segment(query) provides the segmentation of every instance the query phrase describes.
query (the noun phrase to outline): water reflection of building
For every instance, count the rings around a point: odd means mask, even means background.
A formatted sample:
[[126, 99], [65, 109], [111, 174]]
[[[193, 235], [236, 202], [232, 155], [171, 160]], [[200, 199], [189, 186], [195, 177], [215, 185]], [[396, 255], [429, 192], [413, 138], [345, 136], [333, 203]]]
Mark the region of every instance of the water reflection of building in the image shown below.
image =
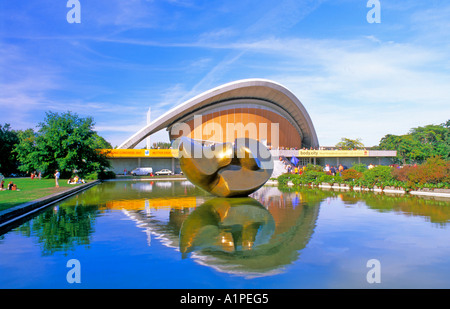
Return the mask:
[[277, 187], [272, 187], [266, 186], [255, 192], [251, 196], [265, 205], [272, 215], [276, 223], [277, 233], [282, 233], [287, 231], [290, 227], [294, 226], [304, 211], [302, 203], [304, 193], [299, 192], [285, 193], [280, 192]]
[[276, 189], [271, 191], [271, 187], [265, 187], [254, 194], [256, 198], [230, 199], [211, 198], [204, 201], [200, 206], [197, 200], [197, 207], [180, 207], [180, 205], [190, 203], [187, 198], [173, 199], [164, 205], [179, 205], [170, 208], [168, 220], [163, 220], [152, 213], [152, 206], [149, 201], [145, 207], [139, 209], [132, 207], [128, 209], [123, 208], [123, 212], [137, 223], [138, 227], [142, 228], [147, 235], [150, 246], [152, 237], [158, 239], [161, 243], [178, 251], [185, 257], [189, 256], [198, 263], [215, 269], [219, 271], [247, 277], [254, 277], [271, 275], [282, 272], [284, 266], [288, 265], [298, 259], [300, 252], [307, 244], [313, 232], [318, 213], [318, 201], [311, 203], [300, 203], [301, 196], [294, 194], [282, 194]]

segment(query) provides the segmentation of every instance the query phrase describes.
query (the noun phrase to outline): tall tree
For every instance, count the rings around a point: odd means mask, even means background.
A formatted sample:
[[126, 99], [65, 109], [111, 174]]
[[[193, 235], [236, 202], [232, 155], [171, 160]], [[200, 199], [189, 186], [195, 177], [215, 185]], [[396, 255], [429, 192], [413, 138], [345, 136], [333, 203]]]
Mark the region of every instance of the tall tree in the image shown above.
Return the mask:
[[37, 134], [31, 129], [21, 130], [17, 131], [19, 141], [16, 145], [14, 152], [19, 162], [19, 170], [26, 173], [35, 171], [39, 170], [38, 159], [38, 153], [35, 151], [36, 147], [36, 142]]
[[47, 174], [53, 174], [56, 169], [60, 170], [63, 177], [67, 177], [75, 171], [82, 176], [98, 171], [110, 166], [108, 161], [105, 156], [99, 153], [96, 149], [103, 148], [110, 145], [93, 130], [94, 123], [92, 117], [82, 118], [76, 114], [69, 112], [60, 114], [52, 112], [48, 112], [43, 122], [38, 125], [39, 131], [33, 136], [29, 131], [16, 148], [17, 152], [22, 164], [20, 168], [24, 171], [33, 168], [42, 171]]
[[15, 146], [19, 141], [16, 131], [11, 130], [10, 124], [6, 123], [4, 126], [0, 125], [0, 171], [7, 176], [17, 172], [18, 162], [15, 156], [12, 152]]
[[345, 138], [343, 137], [340, 142], [339, 142], [334, 146], [345, 150], [356, 149], [360, 149], [364, 148], [364, 144], [362, 143], [360, 138], [354, 139]]

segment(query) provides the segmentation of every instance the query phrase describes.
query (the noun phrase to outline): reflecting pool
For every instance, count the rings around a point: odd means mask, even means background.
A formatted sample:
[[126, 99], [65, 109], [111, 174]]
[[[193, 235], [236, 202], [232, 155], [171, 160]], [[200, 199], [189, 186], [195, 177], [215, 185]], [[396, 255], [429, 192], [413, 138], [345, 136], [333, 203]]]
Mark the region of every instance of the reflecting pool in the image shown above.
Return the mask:
[[[0, 237], [0, 288], [249, 288], [369, 288], [450, 288], [450, 201], [407, 196], [311, 189], [296, 189], [265, 186], [247, 198], [216, 198], [195, 187], [187, 181], [107, 181], [50, 207], [24, 222], [6, 231]], [[81, 283], [69, 283], [67, 277], [72, 268], [68, 261], [78, 260]], [[378, 261], [376, 266], [369, 261]]]

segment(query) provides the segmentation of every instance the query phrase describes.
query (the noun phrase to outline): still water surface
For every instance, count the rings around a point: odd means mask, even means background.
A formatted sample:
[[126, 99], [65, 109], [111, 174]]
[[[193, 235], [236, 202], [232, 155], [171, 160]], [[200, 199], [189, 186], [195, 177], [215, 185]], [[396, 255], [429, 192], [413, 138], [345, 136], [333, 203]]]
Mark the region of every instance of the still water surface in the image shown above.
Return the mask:
[[[265, 186], [247, 198], [230, 199], [214, 198], [185, 181], [112, 181], [103, 183], [47, 209], [21, 225], [0, 236], [0, 288], [261, 288], [450, 288], [450, 201], [367, 193], [326, 191], [315, 189], [288, 189], [281, 191], [276, 187]], [[80, 261], [81, 283], [67, 283], [66, 274], [72, 269], [66, 265], [71, 258]], [[379, 260], [379, 283], [368, 283], [367, 274], [373, 269], [366, 264], [371, 259]]]

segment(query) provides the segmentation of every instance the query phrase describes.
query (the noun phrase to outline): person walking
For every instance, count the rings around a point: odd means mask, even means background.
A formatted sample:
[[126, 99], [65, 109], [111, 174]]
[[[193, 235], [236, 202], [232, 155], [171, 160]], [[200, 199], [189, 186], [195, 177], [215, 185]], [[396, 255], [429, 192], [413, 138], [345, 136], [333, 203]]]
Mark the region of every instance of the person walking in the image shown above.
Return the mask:
[[55, 177], [55, 183], [57, 188], [59, 188], [59, 185], [58, 180], [60, 176], [60, 174], [58, 170], [57, 169], [54, 175]]

